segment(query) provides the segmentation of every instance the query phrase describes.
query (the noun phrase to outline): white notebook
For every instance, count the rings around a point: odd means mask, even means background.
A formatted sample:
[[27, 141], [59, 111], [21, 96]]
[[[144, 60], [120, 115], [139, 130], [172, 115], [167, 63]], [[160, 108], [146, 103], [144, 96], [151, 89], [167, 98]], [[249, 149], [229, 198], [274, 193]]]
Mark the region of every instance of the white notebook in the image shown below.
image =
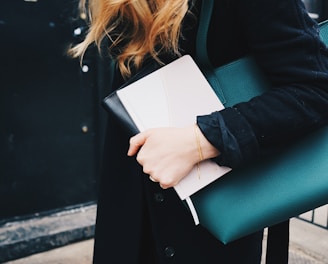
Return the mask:
[[[189, 54], [182, 57], [129, 85], [117, 91], [117, 95], [140, 131], [150, 128], [159, 127], [181, 127], [194, 124], [198, 115], [210, 114], [211, 112], [223, 109], [224, 107], [214, 92], [206, 79]], [[208, 160], [200, 163], [200, 177], [199, 177], [196, 166], [190, 174], [181, 180], [179, 184], [174, 187], [181, 200], [185, 199], [231, 170], [230, 168], [218, 166], [215, 162]]]

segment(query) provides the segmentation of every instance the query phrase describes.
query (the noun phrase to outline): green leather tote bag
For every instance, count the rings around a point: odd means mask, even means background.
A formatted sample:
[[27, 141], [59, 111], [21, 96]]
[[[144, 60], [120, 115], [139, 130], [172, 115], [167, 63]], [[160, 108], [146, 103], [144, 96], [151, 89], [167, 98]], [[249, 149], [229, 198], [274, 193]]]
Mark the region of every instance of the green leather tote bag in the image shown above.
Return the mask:
[[[262, 229], [278, 223], [328, 203], [328, 127], [324, 127], [286, 149], [277, 155], [252, 166], [240, 169], [234, 169], [208, 186], [191, 196], [195, 208], [199, 218], [200, 223], [222, 242], [227, 243]], [[265, 79], [256, 64], [250, 56], [216, 69], [205, 69], [206, 77], [219, 97], [224, 101], [225, 106], [231, 106], [239, 102], [248, 100], [270, 89], [270, 85]], [[211, 9], [214, 1], [207, 0], [203, 2], [201, 23], [199, 33], [198, 58], [207, 61], [206, 46], [207, 29], [211, 15]], [[320, 27], [320, 34], [325, 43], [328, 44], [328, 22], [321, 22]], [[237, 72], [239, 78], [235, 77]]]

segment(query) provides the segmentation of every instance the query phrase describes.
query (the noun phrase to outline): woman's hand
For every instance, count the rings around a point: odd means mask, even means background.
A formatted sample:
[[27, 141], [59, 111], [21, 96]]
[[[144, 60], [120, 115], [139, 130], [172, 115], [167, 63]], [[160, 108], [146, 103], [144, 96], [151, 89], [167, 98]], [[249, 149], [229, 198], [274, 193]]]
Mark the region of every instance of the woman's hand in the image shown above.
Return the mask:
[[144, 173], [148, 174], [154, 180], [160, 183], [160, 186], [165, 189], [174, 186], [191, 171], [194, 166], [200, 161], [199, 148], [197, 141], [198, 139], [201, 149], [203, 158], [206, 159], [214, 157], [218, 155], [219, 151], [210, 144], [196, 125], [183, 128], [156, 128], [147, 130], [138, 134], [130, 139], [130, 146], [127, 154], [130, 156], [137, 154], [137, 160], [139, 164], [143, 166]]

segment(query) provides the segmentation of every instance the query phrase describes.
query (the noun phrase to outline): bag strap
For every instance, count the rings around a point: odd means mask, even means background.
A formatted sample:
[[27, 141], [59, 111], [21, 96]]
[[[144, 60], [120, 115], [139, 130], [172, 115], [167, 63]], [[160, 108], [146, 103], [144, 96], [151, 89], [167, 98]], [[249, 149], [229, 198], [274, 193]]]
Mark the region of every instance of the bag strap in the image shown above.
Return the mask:
[[197, 60], [202, 67], [207, 67], [211, 68], [212, 67], [209, 60], [207, 52], [207, 40], [208, 30], [211, 18], [211, 16], [213, 9], [214, 1], [210, 0], [204, 0], [202, 1], [201, 12], [199, 18], [199, 22], [196, 41], [196, 56]]
[[202, 2], [201, 11], [199, 19], [199, 23], [196, 40], [196, 59], [202, 70], [206, 78], [214, 89], [222, 104], [227, 103], [222, 90], [220, 87], [219, 82], [215, 75], [213, 67], [210, 62], [207, 52], [207, 40], [208, 30], [211, 18], [214, 2], [213, 0], [203, 0]]

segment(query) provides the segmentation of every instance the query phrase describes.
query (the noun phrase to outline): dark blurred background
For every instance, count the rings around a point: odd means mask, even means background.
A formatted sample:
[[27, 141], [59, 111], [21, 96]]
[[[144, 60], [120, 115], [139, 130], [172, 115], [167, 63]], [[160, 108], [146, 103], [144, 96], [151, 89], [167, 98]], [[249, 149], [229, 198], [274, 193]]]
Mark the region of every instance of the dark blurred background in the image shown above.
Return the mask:
[[0, 7], [0, 162], [0, 223], [14, 217], [25, 216], [35, 213], [93, 201], [96, 199], [96, 184], [100, 166], [102, 141], [103, 111], [99, 102], [106, 93], [106, 68], [101, 66], [103, 62], [92, 49], [86, 54], [81, 69], [79, 59], [72, 59], [65, 54], [69, 44], [79, 41], [85, 31], [85, 22], [77, 12], [77, 2], [64, 0], [46, 1], [1, 0]]
[[306, 7], [310, 14], [310, 16], [319, 22], [327, 19], [328, 17], [328, 1], [326, 0], [303, 0], [304, 3]]

